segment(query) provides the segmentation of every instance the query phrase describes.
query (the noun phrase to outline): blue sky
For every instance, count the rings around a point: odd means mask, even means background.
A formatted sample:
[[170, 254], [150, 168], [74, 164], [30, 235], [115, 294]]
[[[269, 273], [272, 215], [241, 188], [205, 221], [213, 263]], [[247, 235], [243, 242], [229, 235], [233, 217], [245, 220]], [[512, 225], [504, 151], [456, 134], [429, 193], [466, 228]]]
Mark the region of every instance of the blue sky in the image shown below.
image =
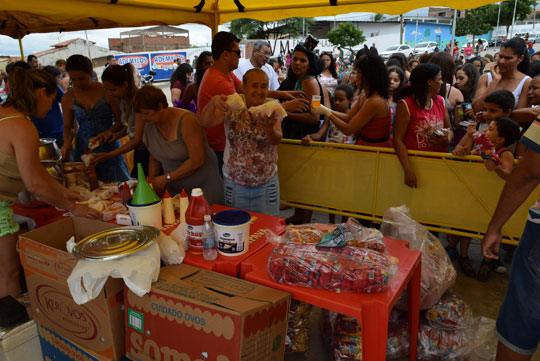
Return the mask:
[[[77, 31], [75, 32], [32, 34], [26, 36], [22, 39], [24, 52], [25, 56], [37, 52], [49, 49], [51, 45], [64, 41], [76, 38], [86, 39], [84, 31]], [[184, 24], [179, 27], [190, 31], [190, 39], [192, 44], [201, 46], [205, 46], [211, 44], [211, 32], [209, 28], [205, 26], [196, 24]], [[114, 38], [119, 37], [120, 32], [134, 29], [132, 28], [114, 28], [112, 29], [92, 30], [88, 31], [88, 40], [96, 43], [96, 45], [108, 48], [108, 38]], [[0, 36], [0, 55], [6, 55], [15, 56], [20, 55], [18, 40], [5, 36]], [[372, 13], [351, 13], [335, 16], [336, 20], [352, 21], [353, 20], [370, 20], [373, 15]], [[416, 10], [406, 14], [409, 15], [418, 13], [421, 15], [427, 15], [427, 8]], [[329, 17], [321, 17], [316, 19], [333, 20], [334, 16]]]

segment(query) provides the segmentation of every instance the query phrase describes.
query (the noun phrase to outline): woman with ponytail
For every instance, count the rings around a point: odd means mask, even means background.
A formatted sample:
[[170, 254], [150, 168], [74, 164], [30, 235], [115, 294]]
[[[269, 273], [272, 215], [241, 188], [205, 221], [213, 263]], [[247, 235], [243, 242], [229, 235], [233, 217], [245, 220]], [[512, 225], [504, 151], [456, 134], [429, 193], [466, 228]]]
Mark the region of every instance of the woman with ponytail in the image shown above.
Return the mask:
[[[121, 116], [122, 124], [128, 125], [115, 132], [113, 129], [102, 135], [102, 138], [109, 141], [114, 141], [126, 135], [130, 136], [130, 141], [118, 148], [110, 152], [99, 153], [94, 156], [92, 160], [92, 165], [117, 157], [134, 149], [134, 164], [141, 163], [146, 174], [148, 174], [149, 153], [142, 141], [145, 123], [143, 119], [134, 112], [133, 102], [138, 89], [135, 84], [131, 66], [127, 62], [124, 66], [116, 65], [112, 65], [106, 68], [102, 75], [102, 81], [106, 96], [112, 98], [118, 105], [121, 111]], [[132, 176], [136, 178], [136, 166], [132, 171]]]
[[39, 139], [38, 132], [29, 117], [35, 117], [44, 118], [50, 109], [57, 92], [57, 86], [55, 80], [45, 71], [36, 69], [30, 70], [16, 68], [10, 72], [8, 79], [10, 86], [10, 98], [0, 106], [0, 298], [10, 295], [17, 296], [22, 292], [20, 281], [20, 264], [15, 245], [17, 240], [18, 224], [14, 222], [11, 206], [24, 186], [41, 200], [60, 208], [65, 209], [77, 216], [93, 218], [100, 218], [100, 213], [82, 204], [74, 203], [80, 197], [66, 188], [50, 176], [40, 162], [39, 155]]
[[478, 85], [475, 97], [472, 105], [475, 112], [484, 111], [484, 98], [496, 90], [507, 90], [513, 93], [515, 100], [515, 105], [514, 109], [523, 108], [528, 106], [528, 99], [527, 95], [531, 79], [527, 74], [529, 73], [529, 57], [527, 47], [525, 41], [520, 38], [512, 38], [501, 45], [499, 56], [497, 61], [491, 68], [491, 72], [481, 76]]
[[[79, 127], [77, 132], [74, 153], [74, 160], [80, 162], [82, 156], [89, 148], [90, 143], [99, 144], [92, 153], [109, 153], [120, 147], [120, 141], [112, 138], [112, 134], [120, 131], [123, 127], [121, 120], [121, 112], [115, 100], [104, 94], [103, 84], [93, 80], [93, 67], [90, 59], [81, 55], [72, 55], [67, 60], [66, 70], [71, 78], [72, 88], [62, 97], [62, 107], [64, 119], [64, 145], [62, 149], [63, 160], [69, 155], [72, 145], [74, 123], [76, 121]], [[106, 182], [117, 182], [129, 179], [129, 171], [122, 157], [118, 156], [105, 160], [95, 166], [96, 174], [99, 180]]]

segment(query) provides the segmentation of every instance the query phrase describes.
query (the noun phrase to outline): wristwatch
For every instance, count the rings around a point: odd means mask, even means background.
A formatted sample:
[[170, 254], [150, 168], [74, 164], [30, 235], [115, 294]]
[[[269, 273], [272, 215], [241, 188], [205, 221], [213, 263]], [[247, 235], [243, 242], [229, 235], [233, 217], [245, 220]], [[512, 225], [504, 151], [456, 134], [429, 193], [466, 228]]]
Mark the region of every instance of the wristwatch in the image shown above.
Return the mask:
[[171, 179], [170, 173], [167, 173], [166, 176], [167, 183], [168, 183], [172, 180]]

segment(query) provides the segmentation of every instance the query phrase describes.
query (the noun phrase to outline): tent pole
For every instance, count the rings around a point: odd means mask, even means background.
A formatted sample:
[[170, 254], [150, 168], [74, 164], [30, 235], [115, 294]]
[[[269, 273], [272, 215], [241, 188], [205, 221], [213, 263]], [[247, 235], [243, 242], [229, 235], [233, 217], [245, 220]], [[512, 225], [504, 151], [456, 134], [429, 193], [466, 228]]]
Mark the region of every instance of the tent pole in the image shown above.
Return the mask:
[[21, 60], [24, 61], [25, 57], [24, 58], [24, 53], [23, 49], [22, 40], [19, 34], [18, 39], [19, 45], [21, 57]]

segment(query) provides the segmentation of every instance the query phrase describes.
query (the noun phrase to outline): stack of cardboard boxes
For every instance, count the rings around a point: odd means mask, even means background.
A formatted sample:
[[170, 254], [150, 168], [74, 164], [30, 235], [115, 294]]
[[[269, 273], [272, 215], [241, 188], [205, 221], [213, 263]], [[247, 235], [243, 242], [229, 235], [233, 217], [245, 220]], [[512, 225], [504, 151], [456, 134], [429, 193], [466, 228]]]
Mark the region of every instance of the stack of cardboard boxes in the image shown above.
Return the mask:
[[135, 296], [120, 279], [109, 279], [100, 295], [95, 299], [83, 305], [77, 305], [72, 299], [66, 280], [78, 261], [65, 250], [66, 243], [73, 235], [77, 241], [96, 232], [116, 227], [117, 225], [72, 217], [21, 235], [19, 241], [19, 250], [28, 286], [32, 308], [32, 317], [37, 321], [44, 361], [92, 360], [99, 361], [121, 360], [127, 354], [127, 358], [136, 361], [158, 360], [168, 361], [207, 360], [225, 361], [244, 360], [283, 360], [287, 321], [287, 312], [290, 301], [290, 294], [242, 280], [187, 265], [162, 267], [158, 281], [154, 283], [150, 293], [142, 297]]

